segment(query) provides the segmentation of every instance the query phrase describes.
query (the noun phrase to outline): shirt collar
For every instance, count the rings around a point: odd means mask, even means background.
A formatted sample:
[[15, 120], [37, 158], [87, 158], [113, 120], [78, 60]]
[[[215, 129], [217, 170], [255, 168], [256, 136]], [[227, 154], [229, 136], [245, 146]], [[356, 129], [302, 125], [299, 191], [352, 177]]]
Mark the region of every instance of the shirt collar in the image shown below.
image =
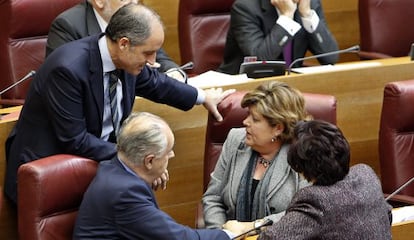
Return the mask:
[[122, 161], [118, 158], [117, 159], [121, 164], [127, 172], [131, 173], [132, 175], [139, 176], [130, 168]]
[[98, 44], [101, 56], [103, 68], [103, 72], [106, 73], [115, 70], [116, 68], [112, 60], [109, 52], [107, 43], [105, 35], [104, 35], [99, 39]]
[[105, 30], [108, 24], [101, 16], [96, 10], [96, 9], [93, 8], [94, 13], [98, 23], [102, 32], [105, 32]]

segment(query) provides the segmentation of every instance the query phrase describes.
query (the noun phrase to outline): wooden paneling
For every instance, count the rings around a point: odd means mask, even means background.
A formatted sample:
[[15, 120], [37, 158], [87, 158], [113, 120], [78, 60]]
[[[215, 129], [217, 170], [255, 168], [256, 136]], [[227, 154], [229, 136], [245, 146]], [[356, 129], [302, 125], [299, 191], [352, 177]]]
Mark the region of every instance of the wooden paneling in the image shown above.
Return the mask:
[[[1, 193], [0, 198], [1, 203], [0, 214], [0, 239], [17, 239], [17, 223], [16, 210], [11, 204], [9, 200], [5, 198], [3, 193]], [[1, 190], [4, 190], [4, 180], [6, 163], [5, 158], [5, 142], [11, 130], [15, 124], [15, 117], [14, 119], [6, 120], [4, 119], [0, 120], [0, 181]]]

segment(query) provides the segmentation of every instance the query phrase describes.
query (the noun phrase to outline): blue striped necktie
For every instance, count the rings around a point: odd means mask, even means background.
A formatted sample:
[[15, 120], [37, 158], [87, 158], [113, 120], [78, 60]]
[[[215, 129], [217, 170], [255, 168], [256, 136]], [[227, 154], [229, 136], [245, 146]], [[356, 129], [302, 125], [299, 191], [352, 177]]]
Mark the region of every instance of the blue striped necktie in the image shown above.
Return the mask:
[[117, 85], [120, 73], [119, 70], [115, 70], [110, 72], [109, 83], [109, 88], [110, 104], [111, 110], [112, 120], [114, 131], [114, 135], [116, 136], [119, 130], [120, 121], [119, 117], [119, 113], [117, 107], [118, 106], [117, 101]]

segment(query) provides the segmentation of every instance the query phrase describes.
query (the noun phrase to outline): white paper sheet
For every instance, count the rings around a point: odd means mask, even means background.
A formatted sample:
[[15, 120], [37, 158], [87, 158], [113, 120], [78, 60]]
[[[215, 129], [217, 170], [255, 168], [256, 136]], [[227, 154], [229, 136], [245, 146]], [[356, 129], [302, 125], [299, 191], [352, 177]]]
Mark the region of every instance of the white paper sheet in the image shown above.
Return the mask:
[[407, 221], [412, 220], [414, 220], [414, 206], [407, 206], [398, 208], [392, 210], [392, 217], [393, 217], [392, 221], [393, 225], [395, 223]]
[[321, 65], [308, 67], [294, 68], [290, 71], [300, 73], [319, 73], [333, 71], [344, 70], [361, 68], [379, 66], [382, 64], [379, 62], [366, 62], [362, 61], [362, 62], [333, 65]]
[[214, 87], [229, 85], [234, 84], [247, 82], [252, 79], [248, 78], [246, 74], [231, 75], [214, 71], [211, 70], [196, 76], [188, 79], [187, 83], [193, 86], [201, 88]]

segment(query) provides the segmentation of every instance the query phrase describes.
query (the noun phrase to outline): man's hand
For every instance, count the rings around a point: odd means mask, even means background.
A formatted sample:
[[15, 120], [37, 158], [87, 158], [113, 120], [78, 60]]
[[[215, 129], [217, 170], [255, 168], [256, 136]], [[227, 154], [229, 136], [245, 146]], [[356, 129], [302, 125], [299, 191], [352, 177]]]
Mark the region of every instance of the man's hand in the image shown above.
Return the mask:
[[169, 174], [167, 168], [164, 173], [152, 183], [152, 188], [155, 192], [160, 186], [162, 189], [163, 190], [165, 190], [167, 186], [167, 182], [169, 181]]
[[301, 0], [270, 0], [271, 4], [277, 8], [279, 10], [280, 14], [288, 17], [291, 19], [293, 19], [295, 11], [296, 11], [297, 7], [297, 2]]
[[205, 90], [205, 100], [203, 104], [206, 109], [215, 117], [217, 121], [222, 121], [223, 119], [217, 108], [218, 103], [219, 103], [225, 98], [229, 95], [235, 92], [235, 89], [231, 89], [224, 91], [220, 88], [213, 88]]
[[302, 17], [307, 18], [305, 17], [310, 17], [311, 13], [310, 2], [312, 0], [297, 0], [298, 4], [298, 8], [300, 13]]

